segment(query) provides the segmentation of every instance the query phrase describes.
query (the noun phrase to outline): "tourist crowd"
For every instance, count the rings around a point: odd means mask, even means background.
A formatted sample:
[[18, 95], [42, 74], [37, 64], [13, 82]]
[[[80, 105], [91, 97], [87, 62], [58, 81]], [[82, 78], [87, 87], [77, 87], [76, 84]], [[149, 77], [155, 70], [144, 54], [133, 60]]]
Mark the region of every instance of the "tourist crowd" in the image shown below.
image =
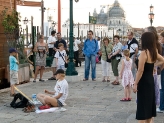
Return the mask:
[[[113, 43], [108, 37], [104, 37], [101, 41], [100, 37], [94, 38], [93, 35], [94, 35], [92, 30], [88, 30], [88, 38], [84, 41], [82, 50], [84, 55], [85, 60], [84, 71], [84, 77], [83, 81], [89, 81], [90, 69], [91, 67], [91, 77], [92, 81], [96, 81], [96, 63], [101, 63], [102, 69], [102, 82], [110, 82], [110, 70], [112, 70], [114, 75], [115, 79], [111, 84], [116, 85], [120, 84], [119, 80], [121, 79], [121, 83], [124, 89], [124, 97], [119, 101], [131, 101], [131, 91], [133, 87], [133, 93], [137, 93], [137, 99], [136, 97], [137, 106], [136, 119], [139, 120], [139, 123], [149, 123], [153, 122], [153, 117], [155, 117], [157, 112], [164, 112], [164, 58], [161, 56], [164, 56], [164, 31], [159, 36], [156, 30], [153, 26], [146, 28], [144, 32], [141, 37], [141, 50], [139, 53], [139, 44], [137, 40], [133, 37], [133, 32], [128, 32], [127, 34], [128, 42], [120, 42], [120, 38], [117, 34], [113, 38]], [[61, 32], [57, 33], [57, 38], [56, 36], [56, 32], [52, 31], [47, 43], [44, 42], [44, 37], [42, 34], [39, 39], [39, 40], [35, 45], [34, 52], [36, 52], [36, 64], [35, 76], [33, 82], [37, 82], [36, 81], [37, 76], [40, 71], [40, 77], [39, 81], [43, 82], [42, 76], [46, 65], [46, 58], [48, 52], [49, 57], [53, 57], [52, 66], [52, 77], [48, 80], [55, 80], [59, 78], [64, 82], [66, 86], [66, 90], [68, 90], [67, 86], [68, 86], [64, 79], [64, 76], [60, 76], [57, 74], [64, 74], [63, 70], [64, 71], [68, 64], [69, 60], [69, 42], [62, 39]], [[16, 50], [12, 49], [10, 51], [10, 76], [12, 81], [11, 85], [13, 85], [17, 80], [13, 77], [17, 75], [17, 60], [12, 56], [16, 56]], [[79, 46], [82, 42], [74, 37], [73, 46], [75, 67], [81, 66], [81, 62], [79, 59]], [[38, 99], [45, 104], [48, 99], [48, 103], [53, 102], [52, 98], [48, 97], [44, 95], [38, 95]], [[61, 100], [55, 100], [54, 106], [63, 105]], [[14, 95], [14, 90], [13, 86], [11, 86], [11, 95]], [[119, 73], [118, 66], [121, 62], [121, 69]], [[54, 93], [45, 89], [45, 93]], [[59, 93], [59, 98], [64, 96]], [[64, 97], [65, 102], [66, 97]], [[156, 110], [156, 105], [158, 107]], [[55, 96], [58, 97], [58, 94]], [[58, 86], [60, 86], [61, 82]]]

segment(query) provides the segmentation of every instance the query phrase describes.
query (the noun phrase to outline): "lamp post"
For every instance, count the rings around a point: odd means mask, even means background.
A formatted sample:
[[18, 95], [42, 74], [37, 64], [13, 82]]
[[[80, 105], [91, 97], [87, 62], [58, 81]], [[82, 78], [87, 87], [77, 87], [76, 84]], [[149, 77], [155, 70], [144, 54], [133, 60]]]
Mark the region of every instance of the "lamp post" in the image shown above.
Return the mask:
[[[69, 48], [69, 60], [68, 67], [66, 71], [66, 75], [69, 76], [78, 75], [78, 73], [75, 69], [75, 65], [73, 61], [74, 57], [73, 44], [73, 39], [74, 41], [73, 34], [73, 0], [70, 0], [70, 26], [69, 39], [70, 43]], [[75, 0], [75, 2], [78, 2], [80, 0]]]
[[69, 23], [69, 19], [68, 19], [65, 24], [65, 26], [67, 29], [67, 43], [68, 41], [68, 29]]
[[153, 12], [154, 8], [151, 4], [150, 9], [149, 17], [150, 21], [150, 25], [152, 26], [153, 21], [154, 17], [154, 13]]
[[[54, 27], [56, 26], [56, 22], [54, 20], [52, 23], [52, 29], [54, 32]], [[55, 29], [55, 31], [56, 31], [56, 30]]]

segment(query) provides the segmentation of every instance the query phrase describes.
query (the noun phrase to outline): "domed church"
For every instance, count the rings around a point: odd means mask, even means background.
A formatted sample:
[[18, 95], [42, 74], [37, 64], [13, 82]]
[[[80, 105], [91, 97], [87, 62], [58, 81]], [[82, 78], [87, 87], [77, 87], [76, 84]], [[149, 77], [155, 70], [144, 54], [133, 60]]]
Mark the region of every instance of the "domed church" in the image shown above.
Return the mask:
[[97, 14], [97, 10], [95, 9], [94, 8], [93, 16], [97, 18], [97, 24], [104, 24], [108, 26], [109, 30], [113, 30], [112, 29], [116, 30], [117, 34], [121, 36], [125, 36], [127, 35], [127, 31], [131, 31], [132, 29], [132, 28], [128, 22], [126, 20], [125, 12], [118, 1], [119, 0], [115, 0], [114, 4], [109, 8], [108, 9], [106, 14], [104, 11], [104, 7], [101, 8], [103, 9], [101, 9], [99, 14]]

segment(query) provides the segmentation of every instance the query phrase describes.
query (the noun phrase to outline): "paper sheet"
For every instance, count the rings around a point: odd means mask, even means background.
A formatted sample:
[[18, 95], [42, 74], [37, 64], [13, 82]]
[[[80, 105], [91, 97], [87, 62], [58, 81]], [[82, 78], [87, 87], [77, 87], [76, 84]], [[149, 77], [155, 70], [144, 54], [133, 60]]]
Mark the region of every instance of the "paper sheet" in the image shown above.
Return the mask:
[[58, 112], [62, 112], [67, 110], [65, 108], [61, 108], [56, 107], [52, 108], [43, 110], [36, 109], [38, 110], [34, 111], [38, 114], [41, 113], [45, 113]]

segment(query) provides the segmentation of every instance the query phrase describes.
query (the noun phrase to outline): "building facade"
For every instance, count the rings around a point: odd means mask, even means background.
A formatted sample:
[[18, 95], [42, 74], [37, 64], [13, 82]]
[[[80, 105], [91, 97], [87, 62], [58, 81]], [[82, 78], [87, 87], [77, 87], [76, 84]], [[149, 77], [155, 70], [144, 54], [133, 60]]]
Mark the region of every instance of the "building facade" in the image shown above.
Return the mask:
[[115, 0], [114, 4], [110, 7], [108, 9], [106, 13], [104, 11], [104, 7], [102, 7], [101, 11], [100, 9], [100, 14], [99, 12], [98, 14], [96, 9], [94, 9], [93, 16], [97, 18], [97, 24], [103, 24], [107, 26], [108, 27], [108, 31], [109, 30], [113, 29], [116, 30], [117, 34], [121, 36], [123, 36], [127, 35], [128, 30], [129, 31], [132, 31], [132, 27], [130, 25], [126, 20], [126, 17], [125, 12], [118, 1], [119, 0]]
[[[108, 26], [107, 26], [103, 24], [94, 24], [96, 25], [92, 24], [83, 24], [77, 23], [79, 24], [74, 24], [74, 31], [73, 29], [74, 33], [73, 31], [75, 37], [79, 37], [86, 38], [87, 36], [87, 32], [88, 30], [92, 30], [94, 33], [95, 38], [96, 36], [101, 37], [106, 37], [104, 36], [109, 37], [113, 37], [113, 30], [108, 30]], [[69, 37], [69, 25], [65, 24], [63, 24], [62, 27], [62, 36], [65, 37]], [[116, 33], [115, 30], [114, 33]]]

